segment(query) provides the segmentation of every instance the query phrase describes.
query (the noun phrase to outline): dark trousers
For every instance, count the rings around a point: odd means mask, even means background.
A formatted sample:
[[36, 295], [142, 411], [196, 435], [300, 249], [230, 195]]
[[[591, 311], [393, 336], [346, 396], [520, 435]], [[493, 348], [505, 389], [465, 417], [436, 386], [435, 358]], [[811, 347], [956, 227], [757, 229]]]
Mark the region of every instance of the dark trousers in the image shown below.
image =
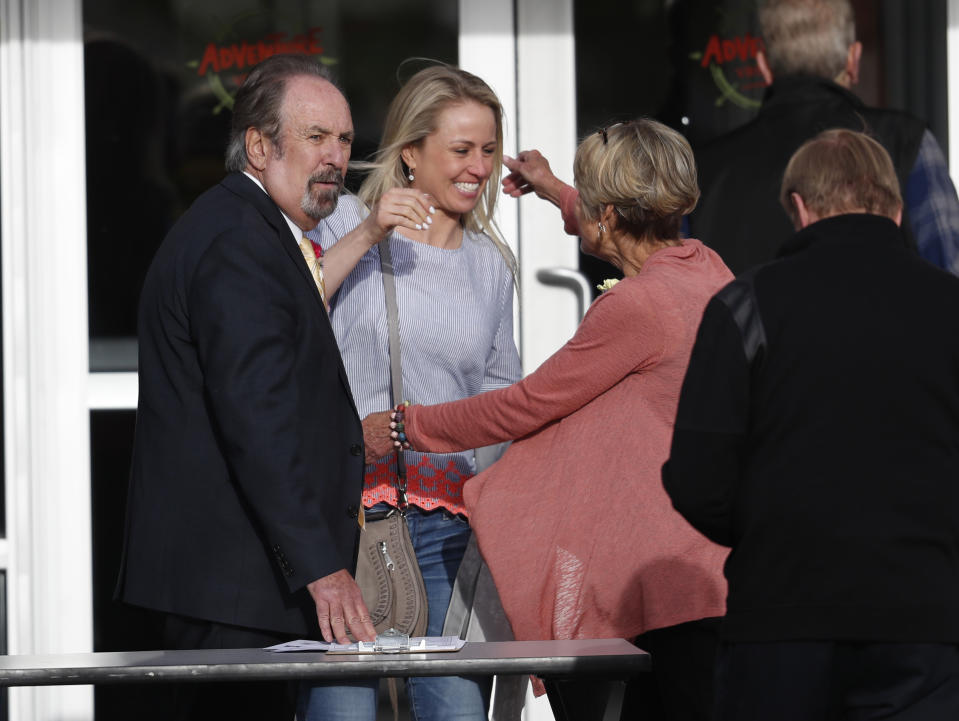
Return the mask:
[[[626, 685], [621, 718], [648, 721], [710, 721], [714, 701], [713, 688], [720, 619], [710, 618], [650, 631], [637, 637], [634, 644], [651, 654], [652, 672], [630, 679]], [[557, 721], [598, 721], [606, 718], [606, 700], [615, 680], [575, 679], [546, 681], [547, 694]]]
[[959, 718], [959, 645], [947, 644], [808, 642], [775, 642], [771, 643], [725, 643], [721, 646], [717, 668], [717, 721], [865, 721], [882, 719], [886, 721], [951, 721]]
[[[294, 688], [290, 683], [279, 681], [262, 681], [258, 682], [205, 682], [164, 684], [166, 693], [165, 704], [169, 707], [168, 718], [177, 721], [214, 721], [218, 719], [233, 721], [291, 721], [294, 716]], [[291, 640], [291, 636], [273, 632], [228, 625], [175, 615], [167, 615], [164, 620], [163, 632], [164, 648], [173, 650], [232, 648], [260, 648]]]

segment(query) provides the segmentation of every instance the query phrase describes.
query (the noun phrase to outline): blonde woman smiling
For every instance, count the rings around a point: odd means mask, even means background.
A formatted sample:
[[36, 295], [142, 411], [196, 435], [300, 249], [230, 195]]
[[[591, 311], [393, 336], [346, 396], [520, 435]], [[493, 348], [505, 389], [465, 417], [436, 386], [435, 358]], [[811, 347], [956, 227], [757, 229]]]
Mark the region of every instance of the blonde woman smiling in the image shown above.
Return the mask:
[[[502, 110], [496, 95], [480, 78], [451, 66], [434, 66], [416, 73], [399, 92], [388, 112], [381, 147], [357, 197], [341, 197], [337, 210], [310, 235], [324, 250], [323, 265], [332, 322], [360, 415], [392, 405], [386, 307], [378, 243], [388, 237], [395, 277], [404, 396], [422, 403], [440, 403], [507, 386], [520, 377], [520, 364], [513, 338], [513, 257], [491, 226], [502, 161]], [[428, 635], [440, 635], [451, 596], [453, 583], [471, 533], [462, 492], [464, 482], [476, 472], [472, 450], [439, 454], [405, 451], [409, 504], [407, 522], [426, 586], [429, 605]], [[409, 678], [407, 686], [412, 718], [418, 721], [486, 721], [489, 692], [488, 682], [456, 677]], [[348, 686], [305, 686], [300, 696], [300, 719], [374, 719], [376, 710], [376, 682]], [[367, 465], [363, 504], [374, 511], [397, 505], [395, 454], [384, 454]]]

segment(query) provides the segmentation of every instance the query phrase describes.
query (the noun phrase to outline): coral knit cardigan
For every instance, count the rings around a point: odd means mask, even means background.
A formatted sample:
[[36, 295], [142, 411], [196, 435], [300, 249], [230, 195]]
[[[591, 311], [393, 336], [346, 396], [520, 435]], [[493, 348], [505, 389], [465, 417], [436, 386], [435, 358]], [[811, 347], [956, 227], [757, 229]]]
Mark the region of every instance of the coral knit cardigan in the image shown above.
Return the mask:
[[718, 256], [695, 239], [653, 253], [636, 277], [626, 278], [594, 301], [573, 338], [529, 376], [509, 387], [451, 403], [408, 408], [406, 430], [414, 448], [444, 453], [518, 438], [498, 462], [466, 483], [465, 494], [472, 524], [517, 640], [619, 637], [631, 638], [645, 631], [723, 614], [726, 588], [721, 569], [727, 552], [698, 533], [674, 510], [662, 486], [660, 472], [668, 454], [679, 392], [698, 325], [708, 299], [733, 277]]

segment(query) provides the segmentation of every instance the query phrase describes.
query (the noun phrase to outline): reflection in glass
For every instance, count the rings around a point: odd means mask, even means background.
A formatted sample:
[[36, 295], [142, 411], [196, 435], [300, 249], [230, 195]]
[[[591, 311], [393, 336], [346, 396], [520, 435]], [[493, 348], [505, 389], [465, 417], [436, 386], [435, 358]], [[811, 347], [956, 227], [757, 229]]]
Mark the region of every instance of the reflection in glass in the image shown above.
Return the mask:
[[[642, 115], [653, 117], [684, 133], [694, 148], [753, 119], [766, 89], [754, 61], [762, 42], [756, 16], [756, 0], [645, 0], [628, 4], [612, 0], [574, 1], [578, 135], [582, 137], [610, 123]], [[852, 90], [868, 105], [905, 109], [927, 120], [944, 147], [947, 138], [946, 87], [946, 1], [906, 4], [889, 0], [853, 0], [857, 36], [864, 45], [859, 82]], [[581, 254], [581, 269], [595, 284], [607, 277], [616, 277], [616, 269], [594, 258]]]

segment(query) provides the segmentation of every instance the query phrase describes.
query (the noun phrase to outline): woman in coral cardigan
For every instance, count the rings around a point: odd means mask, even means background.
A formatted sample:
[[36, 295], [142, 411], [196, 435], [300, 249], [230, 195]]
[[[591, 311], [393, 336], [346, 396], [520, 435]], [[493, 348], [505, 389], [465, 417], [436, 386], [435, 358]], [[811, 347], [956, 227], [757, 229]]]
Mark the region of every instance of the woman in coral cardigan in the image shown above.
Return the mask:
[[[530, 375], [512, 386], [454, 402], [431, 406], [414, 405], [393, 414], [394, 435], [416, 450], [446, 452], [514, 440], [501, 460], [466, 484], [465, 497], [472, 525], [517, 640], [623, 637], [653, 653], [655, 683], [667, 718], [709, 718], [717, 620], [724, 612], [725, 586], [721, 571], [726, 551], [699, 534], [672, 507], [661, 485], [660, 469], [667, 457], [679, 392], [701, 315], [709, 298], [733, 277], [718, 255], [697, 240], [679, 238], [681, 218], [693, 209], [699, 195], [693, 155], [684, 137], [656, 121], [641, 119], [609, 127], [583, 140], [575, 156], [576, 213], [583, 250], [617, 266], [625, 277], [595, 299], [573, 338]], [[389, 411], [372, 415], [365, 422], [368, 456], [381, 456], [393, 450]], [[560, 692], [571, 718], [579, 718], [575, 705], [593, 703], [585, 684], [572, 684]]]

